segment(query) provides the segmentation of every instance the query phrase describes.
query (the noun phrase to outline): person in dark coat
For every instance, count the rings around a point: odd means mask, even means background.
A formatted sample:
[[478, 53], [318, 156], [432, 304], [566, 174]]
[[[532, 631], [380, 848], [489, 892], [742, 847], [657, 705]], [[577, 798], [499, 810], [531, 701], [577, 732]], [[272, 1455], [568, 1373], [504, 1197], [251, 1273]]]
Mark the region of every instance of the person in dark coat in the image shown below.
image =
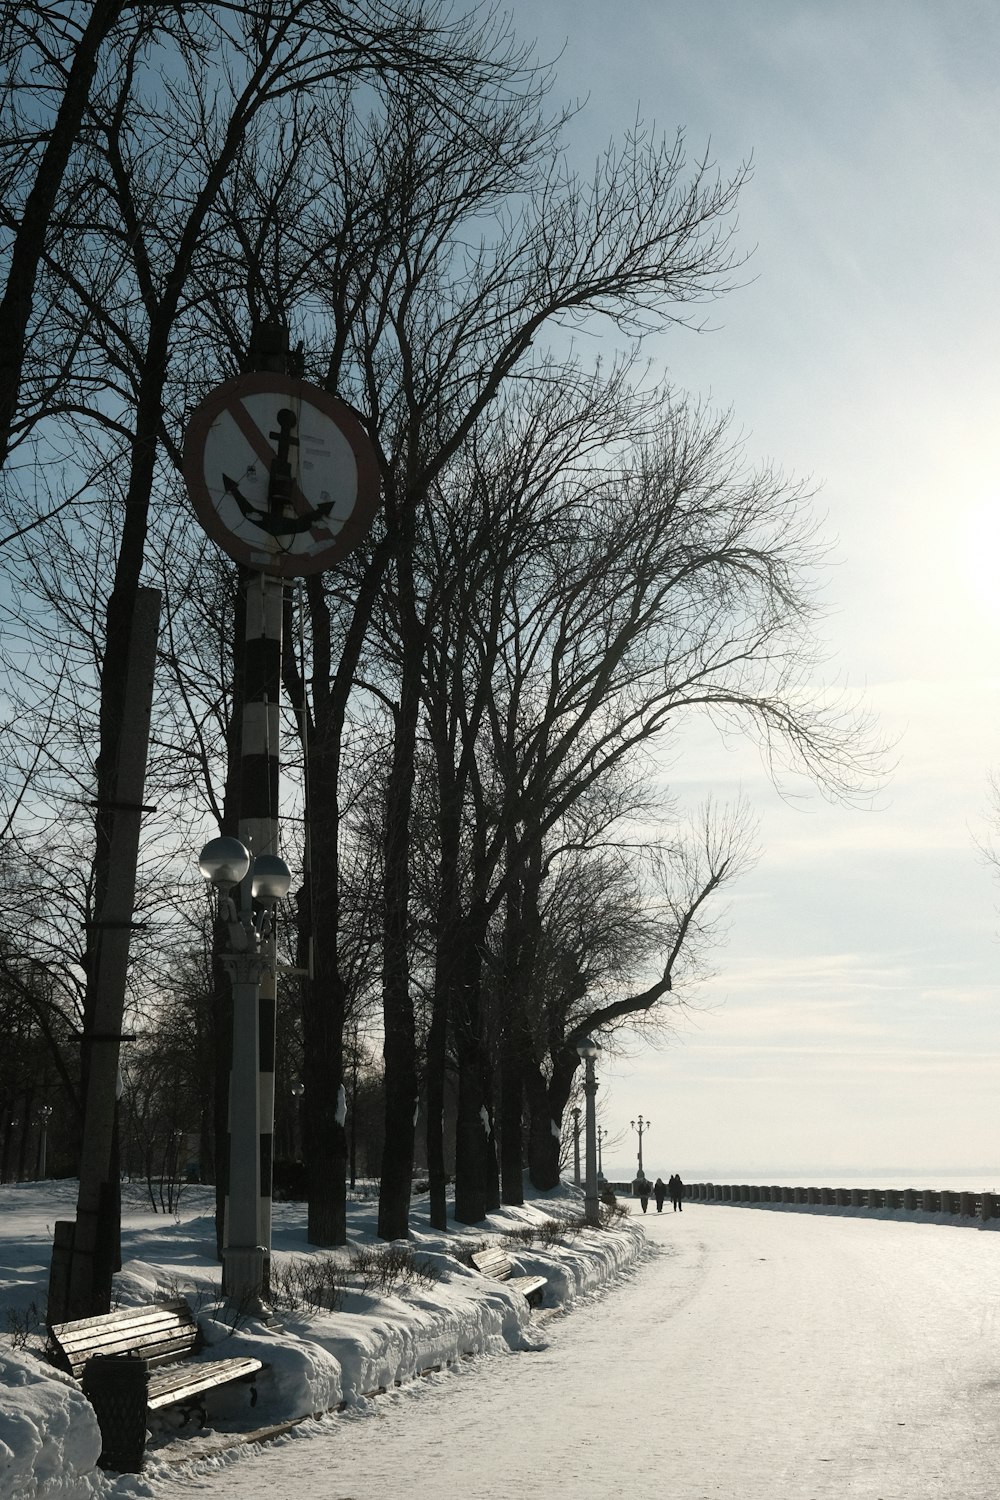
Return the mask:
[[654, 1184], [654, 1190], [657, 1212], [662, 1212], [664, 1200], [667, 1193], [667, 1186], [659, 1176]]
[[674, 1211], [682, 1211], [682, 1204], [683, 1182], [678, 1174], [673, 1174], [668, 1182], [668, 1187]]
[[650, 1193], [650, 1183], [644, 1176], [636, 1178], [633, 1187], [635, 1194], [639, 1196], [643, 1213], [647, 1212]]

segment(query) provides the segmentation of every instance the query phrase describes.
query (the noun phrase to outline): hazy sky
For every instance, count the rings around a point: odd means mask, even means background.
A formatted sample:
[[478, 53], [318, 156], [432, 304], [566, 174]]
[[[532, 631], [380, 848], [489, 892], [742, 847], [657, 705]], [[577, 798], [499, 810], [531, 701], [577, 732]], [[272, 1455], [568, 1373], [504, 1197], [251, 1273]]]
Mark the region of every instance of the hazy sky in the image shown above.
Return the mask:
[[608, 1129], [625, 1134], [605, 1162], [606, 1171], [635, 1169], [631, 1120], [640, 1110], [654, 1122], [644, 1144], [645, 1169], [761, 1180], [780, 1171], [896, 1168], [916, 1173], [1000, 1169], [999, 888], [974, 844], [988, 832], [988, 771], [1000, 765], [1000, 592], [997, 588], [1000, 204], [1000, 10], [994, 4], [904, 0], [633, 0], [613, 10], [592, 0], [518, 1], [515, 24], [549, 56], [559, 51], [557, 97], [590, 99], [572, 134], [582, 161], [640, 116], [669, 132], [683, 125], [694, 155], [708, 143], [724, 175], [753, 158], [740, 213], [741, 245], [753, 252], [744, 287], [710, 309], [711, 333], [674, 332], [654, 345], [673, 381], [731, 409], [752, 454], [814, 484], [834, 552], [826, 629], [833, 669], [866, 694], [896, 746], [896, 772], [874, 811], [784, 803], [769, 786], [757, 757], [693, 732], [669, 780], [695, 802], [706, 790], [747, 793], [761, 819], [762, 861], [732, 894], [729, 938], [701, 1000], [711, 1004], [671, 1047], [608, 1067], [603, 1091]]

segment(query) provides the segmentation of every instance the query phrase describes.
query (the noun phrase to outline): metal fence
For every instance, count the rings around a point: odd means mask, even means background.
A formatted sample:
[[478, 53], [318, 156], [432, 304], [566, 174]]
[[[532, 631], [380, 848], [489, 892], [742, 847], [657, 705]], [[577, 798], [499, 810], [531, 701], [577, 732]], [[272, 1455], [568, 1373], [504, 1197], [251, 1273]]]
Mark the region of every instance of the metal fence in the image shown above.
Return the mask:
[[942, 1214], [984, 1221], [1000, 1218], [1000, 1194], [992, 1192], [955, 1191], [931, 1189], [846, 1188], [697, 1183], [684, 1185], [684, 1199], [699, 1202], [782, 1205], [811, 1205], [866, 1210], [909, 1211]]

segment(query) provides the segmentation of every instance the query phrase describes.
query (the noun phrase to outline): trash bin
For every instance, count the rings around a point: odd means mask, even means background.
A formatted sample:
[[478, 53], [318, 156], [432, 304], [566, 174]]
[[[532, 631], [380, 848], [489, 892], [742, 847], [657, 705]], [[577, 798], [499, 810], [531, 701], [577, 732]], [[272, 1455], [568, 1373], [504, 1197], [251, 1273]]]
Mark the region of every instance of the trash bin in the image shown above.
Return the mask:
[[148, 1369], [146, 1361], [137, 1355], [98, 1355], [90, 1358], [84, 1367], [82, 1386], [97, 1415], [102, 1437], [102, 1451], [97, 1464], [102, 1468], [124, 1473], [138, 1473], [142, 1467], [146, 1436]]

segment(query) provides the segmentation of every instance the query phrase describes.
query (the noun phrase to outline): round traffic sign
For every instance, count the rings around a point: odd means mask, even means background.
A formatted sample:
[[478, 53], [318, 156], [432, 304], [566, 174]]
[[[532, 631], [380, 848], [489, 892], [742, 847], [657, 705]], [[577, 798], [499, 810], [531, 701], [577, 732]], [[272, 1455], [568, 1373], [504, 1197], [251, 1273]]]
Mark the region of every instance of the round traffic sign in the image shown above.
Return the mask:
[[282, 577], [304, 576], [333, 567], [367, 535], [379, 503], [379, 472], [374, 450], [359, 420], [345, 403], [312, 384], [275, 373], [252, 373], [219, 385], [194, 412], [186, 430], [183, 471], [193, 507], [206, 532], [237, 562]]

